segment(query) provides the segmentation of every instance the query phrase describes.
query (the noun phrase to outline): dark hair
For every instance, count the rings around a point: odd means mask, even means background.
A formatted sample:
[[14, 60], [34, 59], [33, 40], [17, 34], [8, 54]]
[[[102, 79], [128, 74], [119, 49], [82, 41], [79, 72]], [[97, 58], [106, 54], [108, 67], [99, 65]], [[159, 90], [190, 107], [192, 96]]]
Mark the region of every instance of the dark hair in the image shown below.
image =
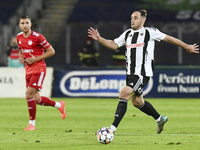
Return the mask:
[[21, 19], [29, 19], [31, 22], [31, 18], [28, 16], [23, 15], [23, 17], [22, 15], [19, 19], [19, 23]]
[[140, 12], [141, 16], [143, 17], [147, 17], [147, 11], [143, 9], [139, 10], [133, 12]]

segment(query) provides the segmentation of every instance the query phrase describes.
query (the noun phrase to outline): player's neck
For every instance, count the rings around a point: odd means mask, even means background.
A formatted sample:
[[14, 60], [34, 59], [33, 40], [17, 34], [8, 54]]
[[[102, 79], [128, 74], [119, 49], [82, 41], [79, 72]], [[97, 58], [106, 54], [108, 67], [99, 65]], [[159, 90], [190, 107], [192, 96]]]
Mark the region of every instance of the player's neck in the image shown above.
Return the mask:
[[33, 30], [29, 30], [29, 31], [25, 33], [26, 32], [23, 32], [23, 36], [26, 38], [31, 35], [32, 31]]

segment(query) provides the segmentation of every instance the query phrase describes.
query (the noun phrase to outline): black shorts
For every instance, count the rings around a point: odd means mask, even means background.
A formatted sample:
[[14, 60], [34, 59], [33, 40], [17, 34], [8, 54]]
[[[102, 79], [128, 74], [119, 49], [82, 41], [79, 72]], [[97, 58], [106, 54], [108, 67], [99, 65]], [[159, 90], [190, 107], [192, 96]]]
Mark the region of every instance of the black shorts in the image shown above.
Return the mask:
[[143, 88], [148, 84], [150, 77], [144, 76], [139, 77], [138, 75], [127, 75], [126, 78], [126, 86], [128, 86], [132, 88], [135, 92], [135, 95], [139, 95], [138, 96], [142, 95], [143, 91]]

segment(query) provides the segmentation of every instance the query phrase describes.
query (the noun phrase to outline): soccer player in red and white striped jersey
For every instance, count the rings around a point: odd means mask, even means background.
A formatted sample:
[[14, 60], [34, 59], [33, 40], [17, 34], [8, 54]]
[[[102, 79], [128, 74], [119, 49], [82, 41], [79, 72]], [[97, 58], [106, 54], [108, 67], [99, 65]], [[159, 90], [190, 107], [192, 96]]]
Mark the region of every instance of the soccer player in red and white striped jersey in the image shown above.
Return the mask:
[[61, 112], [61, 116], [64, 120], [66, 116], [65, 107], [65, 102], [63, 101], [58, 102], [54, 101], [47, 97], [42, 96], [41, 97], [39, 93], [42, 89], [43, 82], [46, 74], [46, 65], [44, 59], [45, 59], [52, 56], [56, 53], [55, 52], [53, 48], [48, 42], [42, 34], [36, 32], [31, 30], [31, 18], [27, 16], [22, 16], [19, 20], [19, 26], [22, 31], [17, 36], [17, 40], [19, 48], [19, 62], [21, 63], [25, 63], [26, 79], [26, 98], [28, 106], [29, 114], [30, 118], [28, 126], [23, 130], [35, 130], [36, 107], [36, 104], [47, 106], [51, 106], [56, 108]]

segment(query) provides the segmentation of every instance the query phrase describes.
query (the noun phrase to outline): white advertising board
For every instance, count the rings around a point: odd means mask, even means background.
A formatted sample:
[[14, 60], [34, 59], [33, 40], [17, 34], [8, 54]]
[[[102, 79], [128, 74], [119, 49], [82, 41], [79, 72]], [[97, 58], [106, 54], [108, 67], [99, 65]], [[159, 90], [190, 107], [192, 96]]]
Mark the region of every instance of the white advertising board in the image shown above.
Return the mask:
[[[16, 68], [4, 67], [0, 67], [0, 98], [25, 98], [26, 87], [25, 80], [25, 69], [23, 68]], [[53, 68], [51, 67], [47, 67], [47, 71], [45, 79], [43, 84], [43, 88], [41, 93], [39, 93], [43, 96], [51, 97], [49, 96], [51, 96], [53, 77]]]

